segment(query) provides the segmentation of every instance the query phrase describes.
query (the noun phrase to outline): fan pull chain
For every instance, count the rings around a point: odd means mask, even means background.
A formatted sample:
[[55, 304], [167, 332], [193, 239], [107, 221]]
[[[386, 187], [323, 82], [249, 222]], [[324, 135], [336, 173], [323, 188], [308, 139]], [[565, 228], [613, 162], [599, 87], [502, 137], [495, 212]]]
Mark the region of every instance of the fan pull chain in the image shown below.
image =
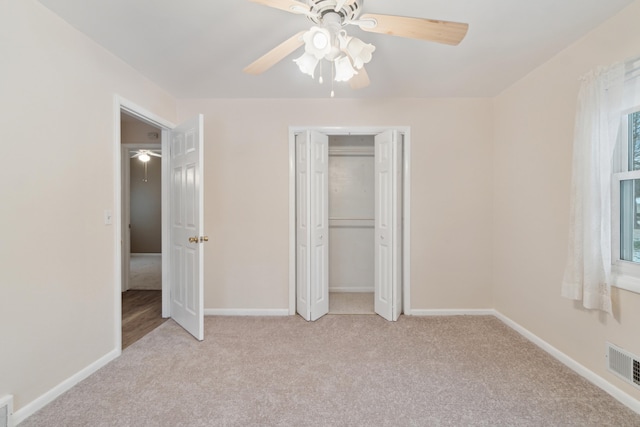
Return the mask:
[[144, 162], [144, 177], [143, 182], [148, 182], [147, 169], [147, 163], [149, 162]]
[[335, 69], [333, 65], [332, 64], [331, 71], [332, 69], [331, 87], [331, 91], [330, 95], [332, 99], [333, 98], [335, 97], [334, 87], [335, 75]]

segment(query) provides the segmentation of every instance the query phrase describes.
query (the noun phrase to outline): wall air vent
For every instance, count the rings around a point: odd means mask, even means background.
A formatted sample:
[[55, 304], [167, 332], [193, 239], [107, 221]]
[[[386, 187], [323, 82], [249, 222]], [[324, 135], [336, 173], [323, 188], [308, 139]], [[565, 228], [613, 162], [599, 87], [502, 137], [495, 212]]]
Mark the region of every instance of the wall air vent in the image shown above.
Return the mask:
[[607, 363], [607, 368], [614, 373], [626, 381], [640, 389], [640, 358], [610, 343], [607, 343], [606, 353]]

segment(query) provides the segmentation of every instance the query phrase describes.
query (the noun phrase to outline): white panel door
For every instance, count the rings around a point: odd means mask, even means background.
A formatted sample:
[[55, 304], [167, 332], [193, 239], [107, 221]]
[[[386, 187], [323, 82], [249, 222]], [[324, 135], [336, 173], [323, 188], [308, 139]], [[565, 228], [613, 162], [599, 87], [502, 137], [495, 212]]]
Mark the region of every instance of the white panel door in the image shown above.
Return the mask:
[[310, 316], [311, 310], [309, 297], [311, 284], [310, 271], [310, 262], [311, 264], [309, 245], [310, 236], [309, 221], [309, 194], [310, 190], [309, 167], [309, 146], [308, 135], [305, 133], [296, 135], [295, 145], [296, 171], [296, 312], [307, 321], [311, 320]]
[[199, 116], [182, 124], [171, 131], [170, 152], [171, 187], [170, 192], [171, 214], [171, 251], [170, 255], [171, 269], [171, 317], [198, 340], [204, 340], [203, 314], [203, 244], [204, 240], [203, 205], [203, 116]]
[[297, 308], [298, 313], [307, 320], [314, 321], [327, 314], [329, 309], [328, 258], [329, 239], [328, 226], [328, 136], [314, 131], [306, 131], [296, 136], [296, 276]]
[[397, 321], [402, 309], [402, 255], [401, 251], [402, 221], [402, 181], [401, 177], [402, 169], [402, 135], [397, 131], [390, 130], [376, 136], [375, 141], [375, 276], [375, 312], [389, 321]]
[[310, 222], [312, 256], [311, 269], [311, 320], [314, 321], [327, 314], [329, 310], [329, 256], [328, 252], [329, 246], [328, 187], [329, 166], [328, 161], [328, 136], [317, 132], [309, 132], [311, 173]]

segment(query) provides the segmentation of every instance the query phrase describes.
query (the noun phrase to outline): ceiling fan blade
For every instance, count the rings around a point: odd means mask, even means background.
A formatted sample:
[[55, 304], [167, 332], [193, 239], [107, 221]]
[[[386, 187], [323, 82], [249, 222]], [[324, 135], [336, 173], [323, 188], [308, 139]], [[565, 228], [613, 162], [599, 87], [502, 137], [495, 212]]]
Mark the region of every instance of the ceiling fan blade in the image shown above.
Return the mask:
[[297, 14], [303, 14], [307, 15], [311, 13], [309, 5], [295, 0], [249, 0], [255, 3], [274, 8]]
[[140, 156], [142, 153], [140, 152], [136, 152], [135, 154], [131, 156], [131, 158], [135, 158]]
[[446, 21], [442, 21], [419, 18], [405, 17], [389, 15], [371, 14], [365, 14], [360, 17], [358, 21], [353, 21], [364, 31], [386, 34], [402, 37], [425, 40], [451, 45], [458, 45], [464, 38], [468, 30], [468, 24]]
[[354, 75], [349, 81], [351, 89], [356, 90], [364, 88], [370, 85], [370, 81], [369, 77], [364, 67], [358, 70], [358, 74]]
[[162, 155], [152, 151], [147, 151], [149, 152], [145, 153], [151, 156], [160, 157], [161, 159]]
[[245, 73], [255, 75], [260, 74], [266, 71], [304, 44], [302, 36], [306, 31], [301, 31], [279, 45], [248, 66], [243, 70]]

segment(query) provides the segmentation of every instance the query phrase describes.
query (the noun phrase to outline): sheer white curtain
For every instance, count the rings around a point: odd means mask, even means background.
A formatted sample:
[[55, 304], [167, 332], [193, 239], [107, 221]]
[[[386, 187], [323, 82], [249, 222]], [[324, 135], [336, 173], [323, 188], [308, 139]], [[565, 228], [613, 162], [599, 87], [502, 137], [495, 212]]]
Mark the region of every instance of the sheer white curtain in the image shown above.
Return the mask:
[[625, 65], [620, 63], [590, 72], [582, 78], [578, 101], [574, 138], [570, 228], [568, 255], [562, 287], [562, 296], [575, 300], [582, 301], [583, 306], [589, 309], [596, 309], [611, 313], [611, 189], [612, 159], [620, 127], [622, 112], [622, 99], [625, 76]]

